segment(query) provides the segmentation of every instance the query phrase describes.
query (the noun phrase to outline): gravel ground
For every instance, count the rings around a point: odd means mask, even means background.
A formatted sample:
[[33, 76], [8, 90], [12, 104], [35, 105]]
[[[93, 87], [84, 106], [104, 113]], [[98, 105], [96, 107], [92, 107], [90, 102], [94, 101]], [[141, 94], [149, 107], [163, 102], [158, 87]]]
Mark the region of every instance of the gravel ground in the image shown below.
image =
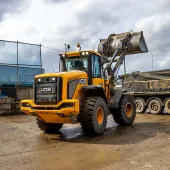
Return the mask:
[[62, 170], [89, 170], [93, 169], [110, 170], [134, 170], [149, 170], [166, 170], [170, 169], [170, 115], [162, 115], [138, 114], [133, 125], [129, 127], [120, 127], [115, 124], [111, 116], [108, 119], [108, 125], [107, 130], [104, 135], [95, 138], [84, 136], [83, 132], [80, 125], [64, 125], [61, 130], [61, 134], [53, 135], [46, 134], [39, 130], [36, 124], [35, 117], [23, 115], [15, 116], [0, 116], [0, 169], [3, 170], [55, 170], [53, 169]]

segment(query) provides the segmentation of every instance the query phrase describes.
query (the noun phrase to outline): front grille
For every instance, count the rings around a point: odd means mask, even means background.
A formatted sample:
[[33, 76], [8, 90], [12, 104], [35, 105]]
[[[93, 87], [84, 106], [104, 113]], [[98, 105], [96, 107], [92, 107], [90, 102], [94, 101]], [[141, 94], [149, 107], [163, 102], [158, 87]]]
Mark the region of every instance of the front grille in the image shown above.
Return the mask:
[[[72, 107], [75, 105], [72, 103], [63, 103], [58, 107], [47, 107], [49, 106], [43, 107], [32, 107], [32, 109], [37, 110], [59, 110], [63, 108], [67, 108]], [[27, 106], [26, 105], [26, 107], [27, 107]]]
[[37, 110], [57, 110], [57, 108], [55, 107], [32, 107], [32, 109]]
[[62, 98], [62, 78], [60, 77], [55, 77], [55, 81], [51, 79], [53, 78], [48, 77], [43, 77], [45, 78], [35, 79], [34, 92], [34, 99], [36, 104], [57, 104]]

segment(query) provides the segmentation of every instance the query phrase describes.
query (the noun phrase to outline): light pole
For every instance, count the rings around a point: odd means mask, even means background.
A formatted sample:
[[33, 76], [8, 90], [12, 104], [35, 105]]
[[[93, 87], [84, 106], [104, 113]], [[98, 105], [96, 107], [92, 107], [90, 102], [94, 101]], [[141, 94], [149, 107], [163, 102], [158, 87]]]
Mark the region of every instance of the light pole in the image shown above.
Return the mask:
[[151, 53], [152, 57], [152, 72], [153, 70], [153, 53]]

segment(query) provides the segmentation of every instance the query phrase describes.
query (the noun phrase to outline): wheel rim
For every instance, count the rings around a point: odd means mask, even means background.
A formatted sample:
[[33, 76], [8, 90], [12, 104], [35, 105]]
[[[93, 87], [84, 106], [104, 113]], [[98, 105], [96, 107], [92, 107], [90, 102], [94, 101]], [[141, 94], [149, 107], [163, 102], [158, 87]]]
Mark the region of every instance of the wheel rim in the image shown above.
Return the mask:
[[136, 102], [136, 107], [137, 111], [141, 111], [142, 109], [142, 104], [140, 102]]
[[168, 99], [165, 104], [165, 109], [168, 114], [170, 114], [170, 99]]
[[133, 112], [133, 108], [131, 103], [127, 103], [125, 108], [125, 112], [127, 117], [131, 117]]
[[151, 108], [152, 110], [157, 111], [158, 109], [158, 104], [155, 102], [151, 104]]
[[170, 109], [170, 100], [168, 103], [168, 109]]
[[100, 126], [103, 122], [104, 118], [104, 113], [102, 108], [100, 107], [98, 108], [96, 114], [97, 112], [97, 121]]

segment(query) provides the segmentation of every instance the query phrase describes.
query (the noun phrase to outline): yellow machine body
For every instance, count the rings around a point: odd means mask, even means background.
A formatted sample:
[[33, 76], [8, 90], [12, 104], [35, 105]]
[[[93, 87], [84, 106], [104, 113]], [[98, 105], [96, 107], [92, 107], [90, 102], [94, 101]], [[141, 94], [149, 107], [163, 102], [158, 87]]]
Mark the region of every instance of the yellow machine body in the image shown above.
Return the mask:
[[[130, 125], [134, 122], [136, 114], [135, 101], [132, 96], [126, 94], [124, 89], [115, 89], [116, 74], [120, 67], [122, 65], [126, 55], [133, 54], [143, 53], [148, 51], [142, 32], [135, 33], [131, 32], [126, 33], [118, 34], [111, 34], [108, 38], [101, 41], [98, 47], [98, 52], [89, 50], [87, 51], [82, 51], [79, 43], [77, 47], [80, 47], [80, 51], [71, 52], [67, 52], [60, 54], [60, 62], [59, 64], [60, 68], [58, 73], [48, 73], [35, 76], [34, 83], [34, 98], [31, 100], [22, 100], [20, 103], [20, 107], [23, 112], [37, 117], [37, 123], [40, 129], [46, 132], [58, 132], [64, 123], [72, 123], [70, 124], [80, 123], [84, 132], [90, 135], [100, 135], [105, 131], [107, 123], [107, 116], [109, 113], [113, 115], [115, 122], [121, 125]], [[113, 68], [113, 62], [116, 62]], [[117, 60], [115, 58], [119, 56]]]
[[[73, 71], [65, 72], [51, 73], [43, 74], [35, 76], [35, 81], [38, 79], [44, 78], [61, 77], [62, 79], [62, 86], [61, 91], [62, 89], [62, 94], [61, 101], [60, 101], [56, 104], [37, 104], [32, 100], [22, 100], [20, 104], [21, 111], [27, 114], [40, 117], [44, 122], [49, 123], [78, 123], [77, 117], [79, 113], [80, 109], [80, 100], [83, 95], [82, 91], [82, 87], [88, 85], [88, 75], [84, 71], [74, 70]], [[74, 93], [71, 99], [68, 99], [67, 94], [68, 96], [68, 83], [70, 80], [74, 80], [76, 79], [86, 79], [86, 84], [77, 84], [76, 89], [75, 87]], [[109, 96], [108, 83], [108, 81], [104, 81], [104, 78], [92, 78], [92, 84], [95, 85], [103, 86], [103, 89], [107, 90], [106, 91], [106, 96]], [[68, 53], [63, 53], [69, 58], [75, 57], [80, 57], [80, 52], [66, 52]], [[92, 54], [95, 54], [100, 57], [101, 56], [99, 53], [92, 51], [85, 51], [83, 52], [88, 52]], [[68, 104], [67, 108], [66, 106], [65, 108], [64, 104]], [[35, 94], [35, 89], [34, 92]]]

